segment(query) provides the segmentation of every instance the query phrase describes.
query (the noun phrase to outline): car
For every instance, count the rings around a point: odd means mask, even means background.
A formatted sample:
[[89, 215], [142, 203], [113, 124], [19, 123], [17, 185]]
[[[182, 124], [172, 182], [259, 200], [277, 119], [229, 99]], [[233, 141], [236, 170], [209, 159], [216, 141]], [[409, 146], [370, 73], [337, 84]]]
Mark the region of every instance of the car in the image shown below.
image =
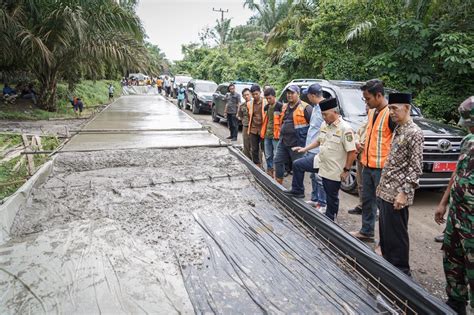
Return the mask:
[[211, 114], [213, 122], [220, 122], [221, 119], [225, 119], [224, 111], [226, 103], [225, 102], [225, 96], [228, 92], [228, 88], [231, 83], [235, 84], [236, 91], [240, 96], [245, 88], [249, 88], [256, 83], [250, 82], [233, 81], [231, 82], [221, 83], [217, 88], [213, 96], [213, 101]]
[[212, 96], [216, 89], [218, 85], [213, 81], [193, 79], [188, 82], [186, 89], [186, 100], [185, 105], [186, 109], [191, 109], [194, 114], [198, 114], [204, 111], [207, 112], [211, 112], [212, 106]]
[[[460, 143], [466, 133], [462, 129], [425, 118], [418, 107], [412, 105], [412, 110], [411, 115], [415, 123], [422, 129], [424, 136], [423, 161], [423, 173], [420, 179], [420, 188], [442, 188], [448, 185], [452, 173], [455, 169], [457, 160], [460, 153]], [[343, 119], [350, 123], [355, 132], [367, 119], [367, 115], [365, 111], [365, 104], [360, 87], [366, 82], [344, 81], [313, 79], [296, 79], [287, 84], [284, 90], [290, 85], [297, 85], [302, 89], [306, 88], [313, 83], [318, 83], [322, 86], [324, 98], [335, 97]], [[341, 189], [346, 192], [351, 193], [357, 193], [356, 172], [355, 165], [351, 170], [350, 175], [347, 181], [341, 183]], [[286, 102], [286, 93], [282, 93], [278, 99], [282, 102]], [[306, 96], [302, 95], [303, 101], [309, 102]], [[387, 89], [387, 92], [396, 92], [392, 89]]]
[[186, 87], [188, 83], [188, 82], [192, 80], [192, 77], [188, 75], [182, 74], [178, 75], [177, 75], [172, 78], [173, 84], [172, 92], [172, 96], [173, 98], [177, 98], [178, 90], [180, 84], [183, 84], [184, 87]]

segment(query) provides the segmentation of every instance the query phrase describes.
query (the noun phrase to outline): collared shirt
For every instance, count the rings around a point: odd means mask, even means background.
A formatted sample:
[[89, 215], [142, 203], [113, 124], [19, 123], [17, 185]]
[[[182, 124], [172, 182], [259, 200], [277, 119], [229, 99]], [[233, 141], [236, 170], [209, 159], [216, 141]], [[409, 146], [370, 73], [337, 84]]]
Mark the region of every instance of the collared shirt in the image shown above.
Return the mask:
[[263, 100], [261, 97], [258, 103], [254, 100], [253, 103], [253, 107], [252, 122], [250, 130], [250, 133], [253, 134], [259, 135], [261, 130], [263, 116], [262, 118], [262, 108]]
[[390, 152], [383, 169], [379, 185], [377, 188], [377, 196], [390, 203], [394, 202], [397, 195], [406, 187], [411, 188], [411, 192], [407, 194], [407, 206], [413, 204], [414, 196], [414, 189], [419, 187], [419, 178], [422, 174], [423, 147], [424, 139], [422, 130], [411, 119], [406, 123], [396, 127], [394, 136]]
[[[322, 115], [319, 105], [320, 104], [314, 104], [316, 105], [311, 105], [313, 109], [312, 110], [309, 129], [308, 130], [306, 141], [306, 146], [314, 142], [317, 138], [318, 137], [321, 126], [324, 121]], [[309, 151], [307, 151], [315, 154], [319, 153], [319, 147]]]
[[317, 138], [320, 145], [320, 153], [314, 157], [314, 168], [319, 168], [319, 175], [324, 178], [335, 181], [341, 181], [340, 176], [345, 166], [348, 152], [354, 151], [356, 150], [354, 133], [349, 124], [340, 117], [329, 126], [325, 121], [321, 126], [318, 138]]
[[245, 100], [245, 102], [241, 103], [238, 109], [238, 111], [237, 116], [241, 119], [243, 127], [248, 127], [249, 121], [249, 117], [248, 104]]
[[237, 113], [238, 105], [239, 105], [241, 101], [240, 94], [233, 92], [235, 93], [230, 93], [230, 92], [226, 94], [225, 99], [226, 104], [227, 108], [227, 113], [230, 114], [235, 114]]

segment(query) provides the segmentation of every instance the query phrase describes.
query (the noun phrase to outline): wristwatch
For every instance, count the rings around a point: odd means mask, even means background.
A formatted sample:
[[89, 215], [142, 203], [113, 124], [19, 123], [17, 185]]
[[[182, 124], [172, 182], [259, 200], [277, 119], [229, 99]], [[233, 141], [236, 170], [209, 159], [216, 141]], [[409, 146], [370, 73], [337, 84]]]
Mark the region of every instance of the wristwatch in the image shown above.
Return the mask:
[[343, 168], [344, 172], [348, 172], [351, 170], [345, 167]]
[[411, 184], [407, 183], [406, 182], [403, 186], [398, 189], [399, 192], [405, 192], [403, 193], [408, 194], [412, 192], [413, 190], [413, 186]]

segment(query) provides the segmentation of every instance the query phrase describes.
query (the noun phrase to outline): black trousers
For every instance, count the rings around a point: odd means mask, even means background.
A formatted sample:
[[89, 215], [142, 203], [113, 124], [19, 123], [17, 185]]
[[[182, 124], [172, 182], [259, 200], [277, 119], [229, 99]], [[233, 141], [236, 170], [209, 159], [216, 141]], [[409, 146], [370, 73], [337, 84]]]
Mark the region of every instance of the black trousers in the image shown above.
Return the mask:
[[261, 164], [260, 157], [260, 144], [261, 140], [260, 135], [256, 135], [251, 133], [249, 136], [250, 143], [251, 157], [252, 161], [256, 164]]
[[326, 178], [322, 177], [323, 188], [324, 188], [326, 194], [326, 198], [327, 206], [325, 215], [330, 219], [334, 221], [337, 216], [339, 207], [339, 193], [341, 182], [339, 181], [330, 180]]
[[380, 211], [379, 220], [380, 246], [383, 257], [389, 262], [407, 275], [411, 276], [409, 262], [409, 242], [408, 227], [409, 211], [407, 206], [399, 210], [394, 209], [393, 204], [379, 198], [377, 198], [378, 207]]
[[233, 139], [237, 139], [238, 133], [238, 127], [239, 125], [238, 120], [236, 114], [227, 114], [227, 117], [228, 127], [230, 131], [230, 135], [232, 138]]

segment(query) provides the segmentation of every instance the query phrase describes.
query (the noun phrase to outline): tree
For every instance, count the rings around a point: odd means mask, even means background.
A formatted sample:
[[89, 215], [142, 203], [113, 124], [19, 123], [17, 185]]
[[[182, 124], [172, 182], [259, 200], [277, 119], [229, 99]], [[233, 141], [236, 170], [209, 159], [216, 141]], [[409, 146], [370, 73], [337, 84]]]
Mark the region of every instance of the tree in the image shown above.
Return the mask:
[[22, 65], [39, 81], [39, 107], [51, 111], [56, 110], [56, 89], [58, 80], [63, 79], [70, 82], [75, 82], [82, 74], [92, 78], [100, 77], [104, 72], [104, 68], [119, 65], [125, 70], [129, 68], [142, 68], [146, 61], [147, 51], [143, 42], [144, 32], [139, 19], [132, 10], [137, 1], [89, 0], [20, 0], [16, 1], [8, 0], [3, 0], [0, 6], [0, 18], [1, 50], [11, 52], [2, 56], [2, 64], [14, 67], [17, 63]]

